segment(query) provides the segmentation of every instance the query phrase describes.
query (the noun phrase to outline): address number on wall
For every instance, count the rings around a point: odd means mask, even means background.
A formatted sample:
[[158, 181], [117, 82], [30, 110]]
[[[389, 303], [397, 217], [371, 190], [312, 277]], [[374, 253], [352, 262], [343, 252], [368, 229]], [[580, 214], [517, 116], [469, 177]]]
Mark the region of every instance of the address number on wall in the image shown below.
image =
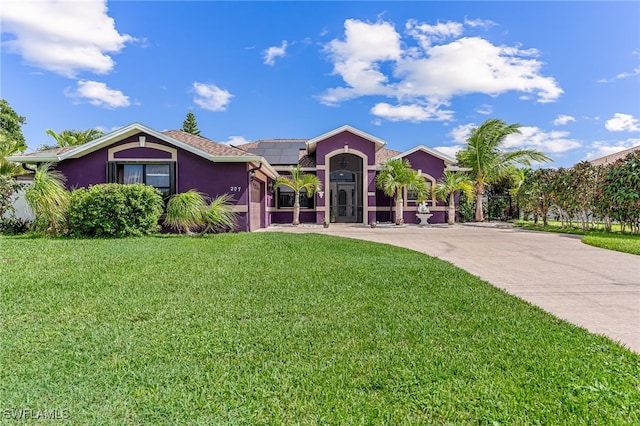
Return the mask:
[[230, 192], [241, 192], [241, 186], [230, 186]]

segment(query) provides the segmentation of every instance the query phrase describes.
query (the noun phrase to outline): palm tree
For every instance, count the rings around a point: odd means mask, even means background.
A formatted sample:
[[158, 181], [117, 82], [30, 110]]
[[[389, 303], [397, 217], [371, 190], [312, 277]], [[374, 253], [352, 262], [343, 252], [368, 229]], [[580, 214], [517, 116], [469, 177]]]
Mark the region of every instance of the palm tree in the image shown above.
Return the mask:
[[62, 147], [81, 145], [101, 137], [105, 134], [102, 130], [89, 128], [91, 129], [79, 130], [64, 130], [58, 133], [50, 129], [46, 129], [46, 134], [54, 138], [57, 144], [56, 146], [45, 145], [41, 148], [48, 149]]
[[0, 175], [10, 176], [24, 173], [23, 169], [19, 164], [7, 161], [5, 157], [21, 152], [25, 149], [23, 144], [18, 141], [10, 140], [9, 136], [2, 131], [0, 131]]
[[168, 226], [172, 229], [188, 234], [192, 234], [197, 229], [203, 227], [206, 221], [205, 216], [205, 212], [207, 208], [207, 204], [204, 194], [192, 189], [186, 192], [172, 195], [167, 204], [164, 225]]
[[382, 170], [376, 178], [376, 184], [388, 197], [395, 197], [396, 204], [395, 217], [395, 222], [398, 226], [403, 223], [403, 194], [405, 189], [416, 192], [419, 200], [425, 199], [429, 189], [423, 176], [411, 168], [410, 162], [406, 159], [390, 159], [384, 165]]
[[203, 234], [212, 230], [216, 230], [220, 228], [226, 228], [230, 230], [234, 229], [237, 223], [237, 215], [233, 208], [231, 201], [233, 201], [233, 196], [228, 194], [223, 194], [212, 200], [212, 201], [205, 211], [205, 215], [206, 225], [201, 234]]
[[528, 149], [508, 151], [503, 150], [504, 141], [508, 135], [520, 133], [520, 124], [507, 125], [504, 121], [492, 118], [487, 120], [478, 127], [472, 130], [465, 147], [457, 153], [458, 162], [462, 165], [471, 169], [471, 174], [475, 181], [475, 189], [476, 205], [475, 220], [479, 222], [483, 221], [482, 200], [487, 184], [502, 175], [512, 166], [520, 164], [529, 166], [532, 161], [541, 162], [552, 161], [549, 157], [540, 151]]
[[36, 216], [35, 227], [36, 230], [42, 230], [47, 233], [55, 235], [64, 230], [69, 205], [70, 193], [66, 189], [64, 183], [66, 178], [60, 171], [51, 169], [51, 164], [45, 163], [36, 169], [32, 184], [28, 186], [25, 192], [25, 198]]
[[453, 172], [450, 170], [445, 170], [443, 178], [437, 182], [435, 190], [436, 196], [441, 200], [446, 202], [448, 198], [448, 224], [453, 225], [455, 222], [455, 193], [459, 191], [463, 192], [468, 198], [472, 198], [474, 187], [473, 182], [466, 176], [460, 173]]
[[305, 189], [308, 197], [313, 196], [316, 191], [320, 191], [323, 188], [317, 175], [302, 173], [299, 165], [290, 169], [290, 175], [287, 175], [278, 177], [274, 183], [274, 190], [282, 186], [290, 187], [294, 191], [293, 225], [299, 225], [300, 203], [300, 190]]
[[213, 229], [220, 228], [227, 228], [234, 229], [237, 222], [237, 216], [230, 202], [234, 199], [230, 195], [224, 194], [216, 198], [209, 204], [205, 195], [193, 189], [184, 193], [174, 194], [169, 200], [167, 205], [166, 216], [164, 224], [175, 230], [190, 234], [199, 229], [201, 234], [206, 233]]

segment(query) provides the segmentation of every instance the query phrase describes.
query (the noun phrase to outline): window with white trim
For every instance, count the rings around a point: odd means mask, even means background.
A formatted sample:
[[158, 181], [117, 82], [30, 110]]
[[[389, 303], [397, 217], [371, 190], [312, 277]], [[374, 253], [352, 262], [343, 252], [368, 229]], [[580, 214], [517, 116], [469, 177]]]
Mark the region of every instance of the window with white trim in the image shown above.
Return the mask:
[[160, 191], [165, 198], [175, 193], [175, 162], [171, 162], [165, 163], [161, 162], [147, 163], [126, 163], [110, 162], [109, 165], [108, 181], [111, 183], [130, 184], [140, 183], [152, 186]]

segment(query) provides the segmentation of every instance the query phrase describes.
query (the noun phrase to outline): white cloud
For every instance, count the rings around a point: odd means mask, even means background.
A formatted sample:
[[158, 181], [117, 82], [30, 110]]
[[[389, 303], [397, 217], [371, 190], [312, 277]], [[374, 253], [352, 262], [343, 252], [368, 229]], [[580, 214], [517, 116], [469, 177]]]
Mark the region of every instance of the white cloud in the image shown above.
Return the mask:
[[72, 78], [82, 71], [87, 71], [99, 74], [106, 74], [114, 68], [114, 62], [110, 54], [116, 53], [122, 50], [126, 43], [135, 40], [129, 35], [120, 33], [116, 30], [114, 21], [107, 13], [106, 0], [64, 1], [55, 0], [25, 1], [10, 0], [3, 2], [1, 18], [2, 24], [2, 32], [12, 34], [13, 38], [5, 38], [1, 45], [11, 52], [21, 55], [26, 62], [36, 67], [44, 69]]
[[623, 79], [635, 76], [640, 76], [640, 67], [636, 67], [630, 72], [624, 72], [617, 74], [614, 78], [606, 79], [608, 78], [603, 78], [596, 81], [596, 82], [601, 83], [611, 83], [616, 81], [617, 80]]
[[67, 89], [64, 94], [67, 96], [76, 99], [79, 103], [85, 98], [91, 104], [100, 107], [111, 109], [130, 106], [129, 97], [123, 94], [120, 90], [109, 89], [106, 84], [102, 82], [92, 81], [81, 81], [83, 80], [77, 82], [77, 86], [76, 90]]
[[565, 125], [569, 123], [570, 122], [574, 122], [576, 121], [575, 117], [568, 115], [560, 114], [554, 119], [553, 124], [557, 126], [560, 125]]
[[440, 110], [437, 105], [427, 105], [425, 106], [416, 104], [406, 105], [400, 105], [394, 106], [387, 103], [378, 103], [371, 109], [371, 113], [376, 116], [384, 118], [391, 121], [410, 121], [414, 122], [431, 121], [445, 121], [453, 119], [453, 111], [444, 110]]
[[464, 24], [467, 26], [474, 28], [479, 27], [486, 29], [497, 25], [496, 23], [490, 20], [474, 19], [469, 19], [465, 18]]
[[460, 125], [454, 128], [449, 134], [454, 142], [458, 144], [465, 144], [471, 132], [477, 125], [473, 123], [467, 123], [469, 124]]
[[227, 141], [219, 142], [220, 143], [228, 145], [236, 146], [252, 142], [252, 141], [248, 140], [241, 136], [229, 136], [229, 138]]
[[286, 54], [286, 49], [288, 44], [286, 40], [283, 40], [281, 46], [274, 46], [270, 47], [264, 51], [264, 63], [273, 66], [275, 63], [275, 59], [279, 57], [284, 57]]
[[220, 88], [214, 84], [209, 84], [194, 82], [193, 84], [193, 88], [196, 94], [194, 98], [194, 103], [204, 109], [212, 111], [225, 111], [233, 95], [226, 90]]
[[463, 24], [450, 21], [446, 23], [438, 23], [434, 25], [430, 25], [426, 23], [419, 23], [414, 19], [409, 19], [405, 25], [406, 32], [411, 36], [416, 39], [424, 50], [426, 50], [431, 46], [433, 42], [442, 41], [448, 38], [456, 37], [462, 34], [463, 30]]
[[511, 134], [505, 139], [504, 146], [507, 149], [535, 149], [547, 153], [562, 153], [580, 147], [581, 143], [574, 139], [569, 138], [569, 132], [563, 131], [557, 131], [545, 132], [537, 127], [532, 127], [524, 126], [520, 128], [521, 134]]
[[491, 114], [493, 112], [493, 108], [491, 105], [487, 104], [483, 104], [478, 107], [475, 111], [480, 114], [487, 115]]
[[619, 131], [630, 131], [628, 132], [640, 131], [640, 127], [637, 119], [629, 114], [615, 113], [613, 118], [606, 121], [605, 126], [606, 129], [612, 132]]
[[334, 105], [344, 100], [366, 95], [373, 95], [382, 94], [393, 95], [393, 90], [387, 87], [388, 77], [380, 69], [380, 63], [400, 60], [402, 52], [400, 44], [400, 36], [395, 30], [392, 24], [385, 22], [371, 24], [349, 18], [345, 23], [345, 41], [333, 39], [325, 48], [334, 64], [334, 74], [340, 75], [348, 86], [330, 89], [320, 98], [321, 102], [327, 105]]
[[595, 141], [591, 146], [592, 151], [588, 152], [583, 160], [587, 161], [613, 154], [636, 146], [640, 145], [640, 138], [630, 138], [623, 141]]
[[455, 159], [456, 157], [456, 153], [465, 147], [462, 145], [457, 145], [455, 146], [445, 146], [435, 147], [434, 149], [450, 157]]
[[[511, 91], [519, 92], [542, 103], [555, 101], [563, 92], [554, 78], [545, 76], [541, 72], [543, 64], [536, 58], [539, 53], [536, 49], [525, 49], [519, 46], [497, 46], [480, 37], [461, 37], [464, 29], [463, 24], [452, 22], [431, 25], [411, 20], [406, 23], [406, 32], [412, 38], [417, 40], [420, 47], [410, 46], [410, 40], [403, 40], [392, 23], [381, 21], [372, 24], [349, 18], [345, 23], [345, 34], [343, 39], [334, 39], [324, 47], [334, 66], [333, 74], [341, 76], [346, 85], [328, 89], [320, 97], [320, 101], [327, 105], [335, 105], [347, 100], [363, 96], [384, 96], [397, 99], [397, 107], [382, 102], [372, 108], [372, 113], [398, 120], [423, 121], [427, 111], [429, 119], [446, 120], [454, 119], [452, 111], [438, 111], [441, 107], [448, 106], [452, 97], [478, 93], [495, 96]], [[471, 26], [470, 21], [465, 24]]]
[[395, 73], [403, 79], [398, 89], [404, 96], [428, 96], [440, 99], [449, 99], [454, 96], [478, 93], [496, 96], [509, 91], [518, 91], [527, 94], [536, 94], [539, 102], [554, 102], [560, 95], [562, 91], [553, 78], [541, 76], [540, 71], [542, 65], [539, 61], [530, 58], [531, 52], [512, 47], [496, 46], [481, 38], [473, 37], [459, 39], [448, 44], [430, 47], [427, 57], [400, 62]]

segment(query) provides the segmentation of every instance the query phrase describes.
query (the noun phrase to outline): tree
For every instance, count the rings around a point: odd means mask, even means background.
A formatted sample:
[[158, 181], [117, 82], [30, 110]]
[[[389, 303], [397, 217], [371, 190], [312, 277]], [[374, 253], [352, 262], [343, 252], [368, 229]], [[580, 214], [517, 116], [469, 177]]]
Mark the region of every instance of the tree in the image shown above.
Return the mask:
[[290, 175], [287, 175], [278, 177], [274, 183], [274, 190], [282, 186], [290, 187], [294, 191], [293, 225], [299, 225], [300, 203], [300, 190], [305, 189], [308, 197], [312, 197], [316, 191], [320, 191], [322, 187], [319, 178], [315, 175], [302, 173], [299, 165], [290, 169]]
[[453, 172], [445, 169], [443, 178], [437, 182], [435, 191], [438, 198], [444, 201], [448, 201], [448, 224], [453, 225], [455, 222], [455, 193], [461, 191], [470, 199], [473, 195], [473, 182], [466, 176], [460, 173]]
[[603, 195], [610, 203], [613, 219], [617, 220], [621, 223], [623, 232], [626, 226], [629, 226], [630, 232], [636, 234], [640, 233], [640, 153], [636, 152], [631, 152], [625, 157], [617, 161], [609, 167], [604, 178], [604, 186]]
[[403, 223], [403, 194], [405, 190], [415, 191], [419, 200], [426, 198], [428, 190], [424, 177], [411, 168], [410, 162], [406, 159], [390, 159], [384, 165], [382, 170], [376, 178], [376, 184], [388, 197], [395, 197], [396, 204], [395, 217], [395, 222], [398, 226]]
[[92, 128], [84, 130], [63, 130], [59, 133], [49, 129], [46, 130], [46, 134], [54, 138], [56, 142], [56, 145], [44, 145], [39, 148], [42, 149], [50, 149], [62, 147], [74, 146], [81, 145], [104, 136], [106, 134], [101, 130]]
[[64, 175], [58, 170], [52, 170], [50, 164], [46, 163], [36, 169], [32, 184], [28, 186], [25, 192], [25, 198], [36, 216], [35, 225], [35, 229], [54, 235], [58, 234], [65, 229], [70, 198], [70, 193], [66, 189], [64, 183], [66, 179]]
[[21, 128], [26, 122], [26, 118], [17, 114], [5, 99], [0, 99], [0, 175], [12, 175], [22, 172], [22, 168], [17, 164], [6, 161], [5, 157], [18, 153], [21, 153], [27, 149], [27, 145], [23, 134]]
[[464, 148], [456, 154], [459, 164], [471, 169], [471, 174], [475, 182], [476, 211], [475, 220], [480, 222], [484, 220], [482, 205], [482, 199], [487, 185], [507, 171], [509, 167], [518, 164], [529, 166], [532, 161], [541, 162], [552, 161], [549, 157], [540, 151], [527, 149], [508, 151], [503, 150], [505, 140], [508, 135], [520, 133], [520, 124], [507, 125], [504, 121], [492, 118], [487, 120], [477, 128], [473, 129]]
[[547, 226], [549, 210], [553, 207], [553, 190], [557, 172], [552, 169], [544, 169], [540, 168], [528, 174], [526, 179], [518, 192], [518, 198], [521, 208], [524, 212], [525, 220], [529, 214], [533, 214], [536, 225], [540, 217], [542, 217], [544, 226]]
[[200, 131], [197, 126], [197, 122], [195, 116], [193, 112], [189, 111], [186, 116], [186, 119], [184, 120], [182, 130], [185, 132], [198, 136], [200, 135]]

